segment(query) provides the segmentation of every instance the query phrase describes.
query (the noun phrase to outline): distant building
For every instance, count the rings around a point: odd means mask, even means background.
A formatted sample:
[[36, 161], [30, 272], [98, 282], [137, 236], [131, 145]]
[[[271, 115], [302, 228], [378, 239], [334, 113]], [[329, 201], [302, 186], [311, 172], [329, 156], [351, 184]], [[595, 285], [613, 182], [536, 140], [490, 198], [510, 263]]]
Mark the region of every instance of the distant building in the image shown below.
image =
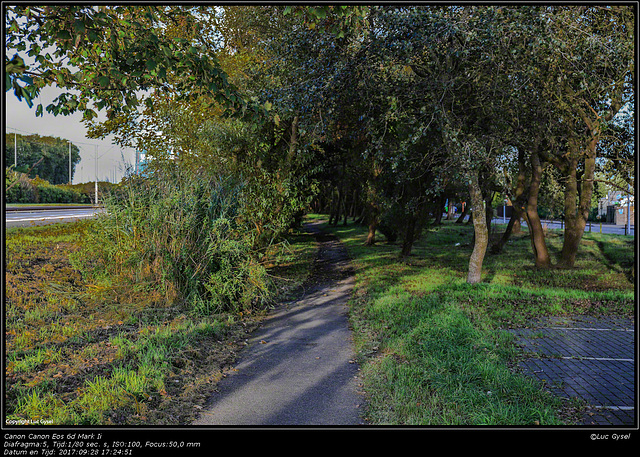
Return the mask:
[[607, 196], [600, 199], [598, 203], [598, 214], [601, 220], [609, 222], [613, 222], [613, 220], [609, 220], [608, 212], [608, 208], [615, 205], [619, 201], [622, 196], [622, 192], [618, 191], [609, 191]]
[[603, 222], [612, 223], [624, 226], [627, 222], [627, 204], [629, 204], [630, 218], [631, 225], [634, 225], [634, 196], [629, 196], [620, 191], [613, 191], [608, 193], [607, 197], [600, 199], [598, 205], [598, 214]]
[[[634, 219], [635, 216], [634, 211], [634, 196], [626, 196], [621, 198], [618, 205], [614, 205], [614, 217], [613, 222], [617, 225], [626, 225], [629, 219], [630, 224], [630, 225], [635, 226]], [[629, 218], [627, 216], [627, 209], [629, 209], [630, 214]]]

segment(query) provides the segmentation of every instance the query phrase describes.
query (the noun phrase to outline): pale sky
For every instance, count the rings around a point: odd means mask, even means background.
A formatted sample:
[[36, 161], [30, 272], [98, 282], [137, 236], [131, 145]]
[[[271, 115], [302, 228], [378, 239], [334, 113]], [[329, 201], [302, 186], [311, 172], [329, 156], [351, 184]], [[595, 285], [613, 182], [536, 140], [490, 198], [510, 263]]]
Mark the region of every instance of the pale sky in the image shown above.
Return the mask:
[[[87, 138], [85, 128], [81, 121], [82, 117], [81, 113], [65, 116], [61, 115], [57, 116], [47, 113], [43, 108], [43, 114], [40, 118], [35, 115], [36, 106], [41, 102], [44, 108], [56, 97], [59, 90], [54, 87], [46, 87], [42, 91], [40, 96], [34, 100], [34, 107], [30, 109], [24, 100], [19, 101], [11, 89], [5, 93], [5, 132], [23, 134], [37, 134], [41, 136], [53, 136], [68, 140], [80, 148], [81, 161], [77, 164], [73, 178], [73, 184], [88, 182], [94, 181], [96, 173], [96, 144], [97, 146], [97, 176], [100, 181], [108, 180], [112, 182], [118, 182], [124, 174], [126, 168], [125, 164], [132, 166], [135, 162], [135, 153], [134, 149], [122, 148], [114, 144], [109, 140], [99, 140]], [[20, 158], [18, 149], [18, 164], [20, 164]]]

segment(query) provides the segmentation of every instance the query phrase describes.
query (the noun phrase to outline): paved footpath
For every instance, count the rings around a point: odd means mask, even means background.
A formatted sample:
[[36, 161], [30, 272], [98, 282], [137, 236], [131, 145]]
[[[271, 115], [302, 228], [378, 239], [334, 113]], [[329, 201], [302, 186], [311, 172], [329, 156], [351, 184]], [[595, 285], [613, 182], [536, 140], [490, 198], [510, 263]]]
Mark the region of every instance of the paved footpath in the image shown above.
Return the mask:
[[313, 283], [305, 285], [302, 297], [292, 302], [279, 305], [275, 311], [252, 336], [239, 358], [238, 363], [220, 382], [216, 391], [193, 425], [200, 426], [305, 426], [360, 425], [364, 423], [359, 415], [362, 398], [358, 391], [358, 373], [347, 315], [347, 304], [352, 290], [353, 278], [345, 248], [338, 240], [320, 232], [317, 225], [309, 224], [305, 227], [314, 233], [320, 244], [312, 275]]
[[525, 372], [550, 384], [553, 391], [566, 398], [581, 398], [590, 406], [580, 425], [590, 426], [636, 426], [635, 403], [635, 341], [634, 324], [631, 319], [610, 317], [600, 318], [581, 316], [573, 317], [558, 317], [542, 320], [532, 328], [511, 330], [518, 338], [518, 342], [529, 355], [521, 364]]

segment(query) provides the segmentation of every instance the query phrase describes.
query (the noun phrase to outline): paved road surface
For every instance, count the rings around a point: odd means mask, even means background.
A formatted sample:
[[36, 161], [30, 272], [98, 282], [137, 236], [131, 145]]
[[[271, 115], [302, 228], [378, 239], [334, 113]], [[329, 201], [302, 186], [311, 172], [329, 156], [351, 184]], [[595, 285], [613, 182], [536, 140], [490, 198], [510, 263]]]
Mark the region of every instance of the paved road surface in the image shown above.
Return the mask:
[[581, 425], [633, 426], [636, 420], [635, 409], [635, 342], [634, 322], [631, 318], [611, 317], [566, 316], [541, 319], [534, 327], [512, 330], [527, 356], [520, 364], [526, 373], [548, 383], [557, 394], [565, 398], [580, 398], [589, 405]]
[[95, 216], [102, 209], [90, 207], [77, 207], [61, 208], [49, 207], [45, 209], [35, 208], [7, 209], [5, 212], [5, 228], [33, 226], [34, 225], [42, 225], [61, 222], [70, 222], [84, 219]]
[[315, 233], [321, 244], [312, 276], [318, 281], [307, 285], [301, 298], [293, 302], [281, 305], [252, 337], [235, 367], [218, 385], [218, 389], [193, 426], [356, 426], [364, 423], [358, 414], [362, 398], [358, 391], [358, 372], [347, 317], [347, 302], [350, 296], [353, 280], [345, 248], [335, 239], [320, 233], [315, 225], [306, 226]]
[[[609, 223], [603, 223], [601, 228], [599, 222], [587, 222], [585, 229], [585, 233], [592, 232], [597, 233], [625, 235], [625, 226], [616, 225]], [[547, 227], [548, 229], [559, 230], [563, 229], [564, 225], [562, 221], [542, 220], [542, 225]], [[503, 220], [501, 217], [492, 219], [492, 223], [498, 225], [508, 223], [509, 219]], [[634, 221], [632, 220], [631, 227], [627, 234], [633, 236], [635, 233]], [[522, 226], [526, 227], [526, 222], [522, 220]]]

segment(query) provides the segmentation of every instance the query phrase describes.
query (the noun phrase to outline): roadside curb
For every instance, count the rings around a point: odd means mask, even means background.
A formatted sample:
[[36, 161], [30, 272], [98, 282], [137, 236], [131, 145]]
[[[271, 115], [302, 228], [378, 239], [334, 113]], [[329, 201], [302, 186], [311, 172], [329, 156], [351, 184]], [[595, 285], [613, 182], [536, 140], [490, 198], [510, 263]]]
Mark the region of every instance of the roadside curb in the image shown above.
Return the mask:
[[67, 206], [35, 206], [13, 207], [5, 207], [5, 212], [14, 211], [26, 211], [43, 210], [41, 211], [50, 210], [75, 209], [98, 209], [103, 208], [102, 206], [90, 205], [69, 205]]

